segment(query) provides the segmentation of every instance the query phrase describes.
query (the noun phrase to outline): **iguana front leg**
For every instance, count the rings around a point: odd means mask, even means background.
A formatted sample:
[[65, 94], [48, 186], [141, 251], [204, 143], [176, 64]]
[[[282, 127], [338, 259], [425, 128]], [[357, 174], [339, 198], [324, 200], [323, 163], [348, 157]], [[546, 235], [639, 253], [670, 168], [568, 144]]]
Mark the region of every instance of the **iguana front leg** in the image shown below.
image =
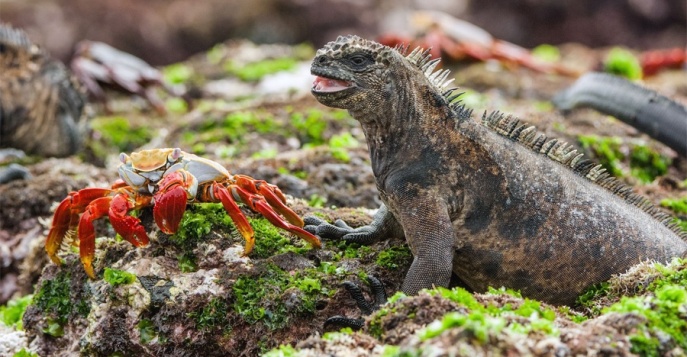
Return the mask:
[[394, 236], [405, 236], [413, 254], [414, 259], [403, 283], [401, 291], [412, 296], [422, 289], [437, 286], [448, 286], [451, 277], [455, 238], [452, 225], [446, 204], [442, 200], [434, 199], [430, 194], [411, 194], [406, 199], [398, 198], [398, 218], [383, 204], [369, 225], [357, 228], [351, 228], [344, 222], [338, 219], [334, 224], [330, 224], [316, 217], [306, 217], [304, 229], [324, 239], [341, 239], [362, 244], [371, 244], [382, 239]]
[[324, 239], [342, 239], [348, 242], [352, 242], [361, 244], [368, 245], [386, 238], [397, 237], [403, 237], [403, 229], [394, 216], [385, 205], [381, 205], [378, 211], [374, 216], [371, 224], [357, 228], [353, 228], [349, 226], [342, 220], [337, 220], [334, 224], [330, 224], [323, 220], [313, 216], [305, 217], [305, 230]]
[[[323, 238], [342, 239], [363, 244], [369, 244], [384, 238], [405, 235], [414, 255], [414, 259], [403, 283], [402, 290], [405, 294], [413, 295], [425, 288], [436, 286], [448, 286], [452, 272], [452, 262], [454, 251], [454, 233], [446, 205], [440, 200], [427, 199], [423, 202], [417, 202], [422, 195], [412, 195], [406, 200], [399, 201], [412, 203], [403, 205], [399, 212], [401, 224], [386, 206], [382, 205], [370, 225], [354, 229], [339, 219], [333, 225], [315, 217], [305, 217], [306, 230]], [[345, 282], [345, 287], [351, 294], [365, 316], [377, 309], [386, 299], [379, 296], [385, 296], [383, 287], [377, 279], [371, 277], [373, 292], [376, 296], [372, 305], [365, 301], [357, 285], [351, 282]], [[361, 329], [362, 319], [353, 319], [341, 316], [335, 316], [328, 319], [324, 326], [335, 325]]]
[[447, 206], [442, 200], [433, 198], [431, 194], [425, 192], [421, 192], [404, 199], [400, 199], [398, 218], [404, 229], [406, 240], [411, 248], [414, 258], [403, 283], [401, 290], [408, 295], [414, 295], [423, 289], [438, 286], [447, 287], [452, 274], [455, 236], [452, 223], [449, 215]]

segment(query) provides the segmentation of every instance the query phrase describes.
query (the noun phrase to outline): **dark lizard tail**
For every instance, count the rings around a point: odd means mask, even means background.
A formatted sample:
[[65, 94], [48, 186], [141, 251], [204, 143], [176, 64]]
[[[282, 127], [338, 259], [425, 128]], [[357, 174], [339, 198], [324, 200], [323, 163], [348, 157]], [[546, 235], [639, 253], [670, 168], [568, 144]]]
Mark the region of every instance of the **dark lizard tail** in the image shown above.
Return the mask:
[[576, 81], [572, 86], [556, 95], [553, 100], [554, 106], [563, 111], [568, 111], [580, 107], [589, 107], [606, 114], [611, 115], [647, 134], [657, 140], [665, 144], [682, 156], [687, 156], [687, 108], [672, 100], [653, 91], [635, 84], [620, 77], [603, 73], [588, 73]]

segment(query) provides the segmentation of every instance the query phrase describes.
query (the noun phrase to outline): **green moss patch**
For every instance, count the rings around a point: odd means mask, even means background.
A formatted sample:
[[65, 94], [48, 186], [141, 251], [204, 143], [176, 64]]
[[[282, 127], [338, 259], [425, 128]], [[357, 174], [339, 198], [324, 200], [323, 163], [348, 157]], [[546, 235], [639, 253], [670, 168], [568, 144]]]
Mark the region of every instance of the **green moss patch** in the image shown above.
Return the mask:
[[[583, 148], [594, 153], [598, 160], [609, 173], [616, 177], [623, 177], [627, 175], [622, 164], [626, 157], [622, 150], [623, 140], [618, 137], [604, 137], [593, 135], [581, 135], [578, 139]], [[643, 183], [650, 183], [657, 177], [665, 174], [673, 161], [669, 158], [659, 153], [645, 145], [630, 144], [629, 163], [630, 175]]]
[[323, 118], [325, 113], [318, 109], [311, 109], [305, 112], [293, 112], [290, 117], [290, 122], [297, 132], [303, 133], [299, 135], [302, 142], [311, 145], [319, 145], [324, 143], [325, 140], [323, 135], [328, 123]]
[[[656, 356], [663, 355], [675, 347], [680, 347], [683, 351], [687, 349], [687, 319], [684, 314], [687, 309], [687, 259], [674, 259], [670, 264], [648, 263], [640, 264], [625, 274], [612, 278], [609, 282], [592, 288], [584, 295], [588, 298], [582, 303], [595, 315], [613, 312], [620, 313], [633, 313], [642, 317], [647, 321], [629, 333], [633, 352], [643, 356]], [[632, 296], [625, 296], [628, 292], [632, 292]]]
[[266, 258], [274, 255], [288, 252], [292, 252], [300, 254], [312, 249], [305, 243], [300, 238], [293, 241], [286, 236], [286, 232], [276, 227], [265, 218], [260, 217], [249, 219], [249, 222], [254, 229], [256, 242], [254, 249], [250, 256], [253, 258]]
[[[669, 198], [661, 200], [661, 206], [669, 208], [675, 212], [682, 215], [687, 215], [687, 196], [680, 198]], [[687, 231], [687, 219], [684, 219], [677, 217], [673, 220], [682, 230]]]
[[651, 183], [656, 177], [661, 176], [667, 173], [668, 169], [672, 162], [670, 158], [660, 154], [647, 146], [643, 145], [636, 145], [631, 148], [630, 161], [631, 175], [643, 183]]
[[8, 301], [8, 303], [4, 306], [0, 306], [0, 322], [9, 327], [14, 327], [19, 330], [22, 330], [22, 320], [24, 313], [31, 302], [33, 298], [33, 295], [26, 295], [26, 296]]
[[601, 282], [590, 287], [586, 289], [584, 293], [578, 297], [576, 303], [581, 306], [585, 307], [587, 310], [591, 312], [593, 316], [597, 316], [601, 312], [600, 308], [597, 304], [597, 300], [602, 297], [606, 296], [609, 292], [610, 284], [609, 282]]
[[183, 84], [187, 82], [191, 79], [194, 74], [193, 69], [189, 66], [183, 63], [176, 63], [164, 67], [162, 71], [164, 79], [166, 82], [174, 84]]
[[13, 355], [12, 357], [38, 357], [40, 356], [36, 353], [29, 351], [25, 350], [27, 349], [22, 348], [22, 349], [14, 354]]
[[[244, 157], [249, 156], [256, 158], [272, 158], [286, 147], [291, 148], [295, 141], [287, 142], [286, 138], [297, 138], [302, 148], [326, 145], [335, 158], [344, 162], [350, 160], [350, 150], [361, 145], [358, 137], [346, 132], [358, 124], [344, 111], [315, 108], [296, 109], [292, 106], [287, 105], [276, 110], [268, 109], [242, 110], [228, 112], [219, 105], [207, 107], [204, 122], [195, 124], [183, 133], [180, 138], [182, 147], [190, 148], [191, 152], [200, 155], [210, 152], [222, 158]], [[266, 147], [252, 145], [258, 135], [274, 143]], [[202, 112], [200, 105], [194, 110]], [[304, 173], [300, 173], [302, 179]]]
[[106, 266], [104, 273], [104, 280], [111, 285], [115, 287], [121, 285], [125, 285], [133, 283], [136, 279], [136, 275], [122, 270], [113, 269]]
[[152, 320], [146, 319], [141, 319], [137, 325], [139, 331], [140, 339], [141, 343], [146, 344], [150, 343], [154, 339], [158, 336], [158, 332]]
[[[419, 335], [422, 341], [441, 335], [444, 331], [455, 328], [461, 328], [480, 343], [487, 343], [490, 337], [503, 332], [521, 334], [526, 335], [535, 331], [546, 335], [557, 336], [559, 332], [553, 321], [557, 315], [553, 308], [545, 307], [538, 301], [525, 298], [521, 300], [517, 297], [514, 303], [507, 302], [502, 304], [486, 303], [481, 302], [465, 289], [459, 288], [450, 289], [438, 288], [428, 291], [432, 295], [437, 294], [467, 308], [467, 313], [457, 312], [450, 312], [441, 319], [429, 324]], [[510, 293], [503, 290], [492, 290], [498, 295], [510, 295]]]
[[603, 312], [634, 313], [646, 318], [646, 323], [637, 326], [637, 331], [630, 334], [630, 340], [632, 344], [632, 352], [645, 356], [658, 356], [663, 355], [678, 345], [683, 351], [687, 350], [687, 319], [683, 314], [687, 307], [687, 287], [670, 284], [656, 290], [653, 296], [631, 297], [623, 297], [620, 302], [615, 304], [608, 308]]
[[560, 61], [561, 55], [559, 49], [555, 46], [547, 44], [542, 44], [532, 49], [532, 55], [536, 58], [543, 61], [548, 62], [556, 62]]
[[257, 81], [267, 75], [283, 71], [286, 71], [294, 69], [298, 63], [296, 59], [287, 57], [285, 58], [278, 58], [249, 63], [241, 66], [231, 61], [226, 62], [224, 68], [228, 73], [236, 76], [244, 81]]
[[232, 222], [221, 203], [198, 203], [189, 205], [180, 223], [179, 230], [174, 235], [170, 236], [170, 241], [183, 251], [179, 256], [179, 262], [180, 268], [184, 271], [195, 271], [195, 257], [192, 251], [211, 231], [228, 231], [234, 227]]
[[473, 335], [479, 341], [483, 343], [487, 342], [490, 334], [495, 334], [500, 333], [503, 328], [507, 326], [507, 321], [501, 317], [490, 316], [481, 311], [475, 311], [467, 315], [456, 312], [451, 312], [445, 315], [440, 321], [436, 321], [427, 326], [420, 334], [420, 339], [424, 341], [441, 335], [445, 331], [452, 328], [462, 328]]
[[279, 347], [270, 351], [263, 355], [263, 357], [290, 357], [297, 356], [298, 354], [297, 350], [293, 347], [290, 345], [280, 345]]
[[227, 302], [220, 298], [214, 298], [200, 309], [189, 314], [189, 317], [195, 320], [197, 328], [201, 330], [209, 330], [221, 326], [227, 332], [231, 331], [231, 326], [227, 321], [227, 316], [229, 309]]
[[95, 134], [95, 136], [100, 139], [91, 143], [92, 148], [96, 154], [103, 152], [111, 152], [113, 147], [120, 152], [130, 152], [147, 143], [152, 139], [153, 133], [149, 127], [137, 124], [135, 126], [130, 120], [125, 117], [119, 116], [110, 116], [108, 117], [96, 117], [89, 123]]
[[[185, 272], [195, 271], [197, 264], [195, 255], [192, 251], [212, 232], [226, 232], [233, 231], [232, 235], [240, 236], [230, 218], [221, 203], [199, 203], [189, 205], [181, 221], [179, 231], [170, 237], [171, 242], [182, 250], [178, 257], [180, 269]], [[252, 259], [261, 258], [267, 258], [274, 255], [289, 252], [302, 253], [312, 249], [309, 245], [300, 239], [288, 237], [288, 233], [276, 227], [266, 219], [260, 216], [256, 218], [247, 218], [254, 232], [255, 245], [250, 255]]]
[[349, 149], [356, 148], [360, 146], [360, 142], [348, 132], [332, 136], [329, 140], [329, 148], [333, 157], [338, 160], [344, 162], [349, 162], [350, 160]]
[[408, 246], [406, 245], [399, 246], [394, 246], [381, 251], [377, 256], [376, 263], [379, 266], [387, 269], [394, 270], [406, 265], [411, 258], [412, 260], [412, 255]]
[[86, 317], [90, 311], [90, 302], [85, 299], [81, 300], [77, 299], [72, 296], [72, 281], [70, 273], [66, 271], [60, 271], [55, 278], [48, 280], [44, 280], [43, 284], [39, 287], [37, 293], [34, 295], [33, 304], [47, 316], [48, 326], [44, 332], [54, 336], [58, 336], [62, 334], [62, 327], [72, 318], [77, 316]]
[[322, 286], [320, 282], [322, 273], [316, 269], [309, 269], [291, 274], [284, 271], [275, 265], [270, 263], [266, 266], [266, 270], [260, 276], [242, 276], [233, 284], [234, 300], [232, 306], [233, 310], [246, 322], [250, 324], [261, 323], [272, 330], [282, 328], [287, 325], [290, 316], [297, 314], [304, 314], [309, 315], [314, 313], [316, 301], [328, 295], [328, 289]]
[[592, 151], [606, 170], [614, 176], [619, 177], [623, 177], [623, 171], [620, 164], [624, 157], [624, 156], [620, 149], [621, 149], [622, 139], [615, 137], [602, 137], [594, 135], [582, 135], [577, 138], [584, 149]]
[[687, 196], [680, 198], [672, 198], [664, 199], [660, 202], [662, 207], [667, 207], [674, 211], [674, 212], [683, 214], [687, 214]]
[[643, 75], [641, 65], [639, 59], [629, 51], [619, 47], [615, 47], [608, 53], [604, 61], [604, 70], [609, 73], [621, 76], [631, 80], [641, 79]]
[[244, 143], [249, 133], [256, 132], [263, 134], [267, 133], [278, 132], [282, 130], [283, 125], [275, 120], [272, 114], [262, 111], [237, 111], [226, 114], [223, 118], [208, 120], [192, 131], [187, 132], [183, 135], [182, 139], [188, 146], [198, 142], [209, 143], [215, 142]]

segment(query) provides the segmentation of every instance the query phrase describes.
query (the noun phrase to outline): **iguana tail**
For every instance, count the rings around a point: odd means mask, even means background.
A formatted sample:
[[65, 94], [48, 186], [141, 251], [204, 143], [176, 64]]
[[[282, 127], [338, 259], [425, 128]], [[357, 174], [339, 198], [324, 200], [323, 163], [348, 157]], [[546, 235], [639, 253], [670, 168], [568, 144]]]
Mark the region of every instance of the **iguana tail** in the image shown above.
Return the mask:
[[606, 114], [611, 115], [645, 133], [670, 147], [682, 156], [687, 156], [687, 108], [672, 100], [653, 91], [635, 84], [618, 76], [602, 73], [588, 73], [581, 77], [569, 88], [559, 93], [554, 97], [553, 102], [559, 110], [566, 111], [580, 107], [589, 107]]

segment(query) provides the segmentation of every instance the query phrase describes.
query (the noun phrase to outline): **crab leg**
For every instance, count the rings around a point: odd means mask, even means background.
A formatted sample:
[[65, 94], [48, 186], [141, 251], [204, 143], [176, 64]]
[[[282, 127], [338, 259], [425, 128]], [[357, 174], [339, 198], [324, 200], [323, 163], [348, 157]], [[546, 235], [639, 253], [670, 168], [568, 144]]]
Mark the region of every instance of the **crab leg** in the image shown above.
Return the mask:
[[154, 218], [159, 228], [166, 234], [174, 234], [177, 230], [186, 208], [187, 200], [194, 198], [197, 189], [198, 183], [195, 177], [184, 170], [178, 170], [164, 177], [159, 183], [159, 191], [154, 197], [155, 205], [153, 211]]
[[[264, 197], [264, 198], [270, 206], [280, 214], [285, 217], [287, 221], [296, 226], [303, 227], [304, 223], [301, 217], [288, 207], [285, 204], [285, 197], [279, 188], [262, 180], [255, 180], [250, 177], [242, 175], [233, 175], [236, 181], [236, 185], [241, 188], [252, 194], [258, 194]], [[244, 201], [244, 203], [249, 204], [249, 203]]]
[[57, 257], [57, 253], [65, 236], [70, 230], [71, 212], [70, 208], [72, 199], [72, 194], [62, 201], [56, 210], [53, 218], [52, 225], [47, 237], [45, 249], [50, 259], [56, 264], [61, 264], [61, 260]]
[[223, 206], [235, 225], [240, 234], [243, 236], [246, 241], [243, 256], [248, 255], [252, 250], [255, 244], [254, 231], [244, 214], [242, 212], [232, 196], [225, 187], [218, 183], [214, 182], [212, 188], [213, 196], [217, 198], [221, 201]]
[[274, 209], [265, 199], [263, 196], [255, 195], [236, 185], [233, 185], [229, 187], [232, 189], [232, 193], [236, 193], [240, 197], [242, 202], [246, 204], [249, 208], [261, 214], [276, 227], [286, 230], [298, 236], [317, 248], [321, 246], [320, 239], [300, 227], [289, 223], [280, 217]]
[[135, 217], [126, 214], [130, 211], [148, 205], [151, 199], [149, 196], [139, 196], [138, 200], [132, 199], [128, 192], [120, 192], [113, 198], [108, 210], [107, 210], [111, 224], [115, 231], [121, 235], [126, 240], [136, 247], [141, 247], [149, 244], [149, 239], [139, 219]]
[[59, 205], [55, 212], [52, 224], [46, 240], [46, 251], [52, 261], [56, 264], [61, 264], [61, 260], [57, 257], [57, 253], [65, 236], [74, 230], [78, 222], [78, 215], [93, 201], [108, 195], [112, 192], [110, 189], [98, 188], [88, 188], [75, 192], [71, 192]]
[[95, 233], [93, 223], [93, 221], [104, 216], [108, 211], [112, 197], [101, 197], [94, 200], [87, 206], [78, 223], [79, 248], [80, 258], [86, 272], [90, 278], [95, 279], [94, 271], [92, 266], [92, 262], [95, 252]]

